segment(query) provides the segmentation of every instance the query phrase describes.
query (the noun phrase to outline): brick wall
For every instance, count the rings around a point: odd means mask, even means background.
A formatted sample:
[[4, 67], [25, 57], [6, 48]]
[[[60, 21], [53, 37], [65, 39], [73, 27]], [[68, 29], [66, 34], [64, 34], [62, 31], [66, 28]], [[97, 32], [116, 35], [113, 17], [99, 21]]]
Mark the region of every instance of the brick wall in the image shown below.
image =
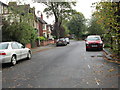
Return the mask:
[[54, 40], [47, 40], [49, 41], [45, 41], [41, 42], [41, 46], [45, 46], [49, 44], [54, 44], [55, 43]]
[[31, 48], [31, 44], [29, 43], [25, 45], [27, 48]]

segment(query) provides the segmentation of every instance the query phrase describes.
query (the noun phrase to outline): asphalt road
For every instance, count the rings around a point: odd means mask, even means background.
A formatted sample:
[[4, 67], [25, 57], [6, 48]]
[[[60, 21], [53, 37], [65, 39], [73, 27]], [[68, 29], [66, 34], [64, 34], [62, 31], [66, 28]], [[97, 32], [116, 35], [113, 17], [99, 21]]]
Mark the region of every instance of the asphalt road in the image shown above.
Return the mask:
[[103, 52], [101, 51], [92, 51], [86, 52], [85, 47], [85, 42], [83, 41], [71, 41], [70, 45], [57, 47], [51, 49], [33, 54], [33, 56], [31, 60], [25, 60], [18, 62], [19, 63], [15, 66], [11, 66], [7, 65], [8, 64], [3, 65], [2, 78], [2, 84], [3, 88], [118, 88], [118, 65], [116, 64], [111, 63], [103, 59]]

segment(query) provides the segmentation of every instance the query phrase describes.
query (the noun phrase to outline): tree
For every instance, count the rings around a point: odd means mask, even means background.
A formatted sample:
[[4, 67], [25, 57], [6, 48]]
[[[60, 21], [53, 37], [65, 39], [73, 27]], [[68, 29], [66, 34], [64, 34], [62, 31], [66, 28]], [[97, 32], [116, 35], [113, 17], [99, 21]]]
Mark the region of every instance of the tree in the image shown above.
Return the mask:
[[88, 30], [88, 34], [93, 35], [100, 35], [104, 34], [104, 30], [103, 30], [101, 25], [97, 23], [97, 18], [93, 16], [90, 21], [89, 24]]
[[9, 2], [8, 6], [9, 4], [9, 8], [10, 14], [9, 12], [8, 20], [14, 22], [14, 23], [17, 22], [24, 22], [29, 23], [30, 26], [33, 26], [34, 20], [34, 12], [35, 8], [30, 8], [30, 5], [17, 5], [17, 2]]
[[73, 15], [71, 20], [69, 21], [67, 25], [69, 30], [70, 30], [70, 33], [75, 34], [75, 35], [77, 39], [81, 38], [84, 33], [86, 29], [85, 21], [86, 21], [83, 14], [78, 12], [75, 12], [77, 13], [73, 13], [75, 14]]
[[2, 37], [3, 39], [1, 40], [6, 41], [16, 41], [20, 42], [24, 44], [30, 43], [31, 41], [36, 40], [37, 36], [36, 37], [37, 34], [33, 27], [31, 25], [30, 27], [28, 23], [22, 23], [24, 22], [18, 23], [14, 22], [16, 23], [13, 22], [12, 24], [8, 24], [10, 23], [6, 21], [3, 21], [3, 25], [2, 30], [3, 30], [2, 33]]
[[6, 19], [3, 20], [3, 24], [2, 31], [3, 41], [16, 41], [20, 42], [24, 44], [31, 43], [37, 39], [37, 32], [34, 28], [33, 26], [34, 20], [34, 8], [30, 8], [30, 6], [28, 5], [17, 5], [16, 2], [13, 2], [9, 3], [9, 11], [10, 11], [8, 16], [6, 21]]
[[120, 4], [119, 6], [120, 2], [99, 2], [101, 3], [97, 3], [96, 6], [96, 12], [94, 14], [97, 18], [97, 23], [101, 25], [102, 25], [102, 26], [106, 33], [105, 35], [105, 39], [109, 39], [106, 41], [111, 41], [106, 43], [109, 43], [111, 45], [111, 49], [116, 52], [117, 52], [117, 53], [120, 57], [120, 46], [119, 48], [120, 42], [120, 27], [119, 29], [120, 25]]
[[70, 18], [70, 16], [71, 16], [73, 11], [74, 11], [71, 6], [76, 4], [74, 3], [76, 2], [70, 2], [72, 3], [68, 2], [44, 2], [44, 4], [48, 7], [44, 9], [44, 13], [45, 11], [48, 17], [52, 15], [54, 15], [55, 19], [54, 30], [53, 28], [54, 34], [57, 38], [61, 37], [60, 34], [60, 33], [64, 33], [62, 32], [64, 31], [62, 26], [60, 25], [62, 25], [62, 21], [66, 19]]

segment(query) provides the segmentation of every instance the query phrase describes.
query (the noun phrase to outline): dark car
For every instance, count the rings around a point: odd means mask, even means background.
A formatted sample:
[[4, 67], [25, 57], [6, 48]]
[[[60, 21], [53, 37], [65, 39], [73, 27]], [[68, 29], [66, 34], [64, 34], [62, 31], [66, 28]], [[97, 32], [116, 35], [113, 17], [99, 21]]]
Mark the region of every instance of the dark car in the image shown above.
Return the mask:
[[65, 47], [67, 44], [67, 40], [66, 42], [65, 38], [59, 38], [61, 39], [57, 39], [56, 44], [56, 46], [64, 45]]
[[103, 41], [102, 41], [100, 36], [98, 35], [91, 35], [87, 37], [85, 41], [86, 45], [86, 51], [93, 49], [102, 50], [103, 50]]

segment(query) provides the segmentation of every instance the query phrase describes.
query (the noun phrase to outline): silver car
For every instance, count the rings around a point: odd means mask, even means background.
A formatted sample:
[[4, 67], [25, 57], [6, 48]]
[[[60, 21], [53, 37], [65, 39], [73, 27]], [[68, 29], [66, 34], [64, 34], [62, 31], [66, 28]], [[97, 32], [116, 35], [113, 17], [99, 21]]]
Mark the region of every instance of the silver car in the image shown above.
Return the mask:
[[17, 42], [1, 42], [0, 45], [0, 62], [3, 63], [12, 63], [10, 64], [15, 65], [16, 64], [18, 60], [25, 59], [23, 58], [31, 59], [31, 50], [28, 48], [27, 48], [21, 44]]
[[56, 46], [62, 45], [66, 46], [67, 44], [67, 40], [66, 42], [65, 38], [59, 38], [61, 39], [57, 39], [56, 44]]
[[65, 38], [65, 39], [67, 42], [67, 44], [70, 44], [70, 42], [69, 38]]

